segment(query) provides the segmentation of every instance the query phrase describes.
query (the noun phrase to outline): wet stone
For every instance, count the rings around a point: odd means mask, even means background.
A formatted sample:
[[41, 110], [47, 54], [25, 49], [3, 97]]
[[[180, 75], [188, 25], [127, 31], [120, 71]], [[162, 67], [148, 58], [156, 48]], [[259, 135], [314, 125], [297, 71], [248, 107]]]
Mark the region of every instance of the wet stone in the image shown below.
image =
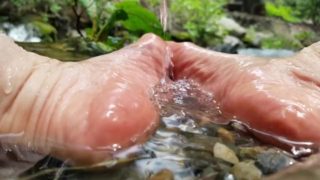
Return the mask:
[[209, 167], [206, 168], [205, 167], [201, 175], [202, 180], [203, 179], [217, 179], [218, 172], [213, 169], [215, 168]]
[[245, 159], [252, 159], [256, 160], [257, 159], [257, 155], [261, 153], [266, 150], [264, 147], [258, 146], [254, 146], [256, 147], [240, 147], [239, 150], [239, 154], [240, 158]]
[[219, 174], [216, 179], [219, 180], [235, 180], [235, 179], [234, 175], [228, 172], [223, 172]]
[[172, 172], [171, 171], [167, 169], [164, 169], [155, 174], [150, 177], [149, 180], [174, 180], [174, 176]]
[[283, 153], [276, 152], [272, 151], [268, 151], [266, 152], [262, 152], [262, 153], [257, 155], [257, 159], [256, 164], [262, 171], [264, 175], [268, 175], [276, 172], [282, 169], [291, 165], [296, 161], [290, 157], [289, 157]]
[[229, 143], [234, 143], [235, 141], [234, 136], [235, 135], [226, 129], [221, 127], [220, 127], [217, 132], [218, 132], [218, 136], [223, 140]]
[[262, 175], [261, 171], [255, 166], [254, 161], [244, 161], [237, 164], [232, 168], [232, 172], [234, 176], [235, 176], [237, 180], [257, 180], [261, 179]]
[[237, 164], [239, 161], [238, 157], [236, 156], [235, 152], [225, 145], [221, 143], [217, 143], [214, 145], [213, 152], [215, 157], [218, 158], [219, 158], [223, 160], [233, 164]]

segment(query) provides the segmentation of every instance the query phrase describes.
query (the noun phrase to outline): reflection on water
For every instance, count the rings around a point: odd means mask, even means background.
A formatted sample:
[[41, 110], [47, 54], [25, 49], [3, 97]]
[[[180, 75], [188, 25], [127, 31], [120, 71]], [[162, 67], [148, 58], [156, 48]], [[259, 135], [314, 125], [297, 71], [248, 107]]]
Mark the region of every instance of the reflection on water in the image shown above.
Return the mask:
[[250, 177], [259, 178], [263, 175], [272, 174], [283, 168], [293, 164], [294, 160], [291, 155], [276, 148], [264, 145], [245, 133], [246, 129], [240, 124], [236, 123], [232, 123], [225, 125], [214, 123], [221, 119], [221, 113], [214, 100], [214, 95], [199, 90], [196, 84], [183, 80], [172, 83], [164, 83], [155, 88], [154, 94], [155, 100], [160, 107], [161, 121], [160, 126], [148, 141], [143, 144], [134, 146], [115, 155], [113, 160], [106, 161], [96, 165], [87, 167], [70, 167], [65, 163], [51, 157], [47, 157], [38, 162], [31, 168], [20, 175], [21, 179], [124, 179], [228, 179], [243, 178], [245, 179]]

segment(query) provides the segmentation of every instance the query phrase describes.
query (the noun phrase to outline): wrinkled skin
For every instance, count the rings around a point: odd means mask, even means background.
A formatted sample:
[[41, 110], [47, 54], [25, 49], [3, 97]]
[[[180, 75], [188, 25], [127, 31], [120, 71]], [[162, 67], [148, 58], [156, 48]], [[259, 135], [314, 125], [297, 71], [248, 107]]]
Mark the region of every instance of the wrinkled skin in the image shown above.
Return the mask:
[[169, 63], [165, 58], [167, 52], [165, 42], [154, 35], [144, 35], [137, 43], [110, 54], [97, 57], [78, 63], [69, 62], [65, 63], [24, 51], [3, 35], [0, 35], [0, 47], [1, 51], [0, 64], [0, 126], [1, 142], [7, 142], [26, 146], [43, 153], [50, 153], [58, 157], [71, 160], [77, 164], [92, 163], [108, 158], [114, 150], [122, 149], [145, 140], [148, 132], [152, 131], [158, 124], [158, 112], [151, 99], [152, 87], [165, 77]]
[[207, 50], [201, 48], [189, 43], [184, 43], [180, 44], [171, 42], [170, 46], [174, 54], [173, 58], [175, 79], [186, 78], [195, 80], [204, 88], [214, 94], [217, 101], [220, 105], [224, 114], [230, 117], [236, 116], [236, 118], [255, 130], [256, 135], [265, 140], [274, 143], [301, 144], [300, 142], [312, 142], [319, 146], [320, 142], [320, 73], [317, 72], [320, 68], [320, 43], [317, 43], [303, 50], [295, 56], [285, 59], [267, 59], [225, 54]]
[[133, 144], [143, 142], [158, 124], [158, 112], [151, 99], [152, 93], [152, 87], [168, 76], [167, 72], [170, 62], [167, 58], [168, 48], [172, 54], [173, 71], [174, 79], [188, 78], [198, 82], [205, 89], [213, 93], [226, 116], [235, 117], [257, 131], [264, 132], [264, 136], [259, 135], [262, 139], [275, 143], [267, 134], [275, 136], [282, 141], [300, 141], [320, 144], [320, 97], [319, 84], [320, 76], [317, 71], [320, 67], [320, 47], [319, 43], [305, 49], [294, 57], [286, 59], [263, 59], [234, 55], [230, 55], [206, 50], [189, 43], [178, 44], [173, 42], [167, 43], [153, 35], [146, 35], [136, 43], [116, 52], [87, 60], [80, 63], [64, 63], [25, 51], [0, 34], [0, 47], [1, 51], [0, 62], [0, 141], [22, 145], [43, 153], [50, 153], [60, 158], [69, 159], [79, 164], [96, 162], [109, 158], [114, 150], [128, 147]]

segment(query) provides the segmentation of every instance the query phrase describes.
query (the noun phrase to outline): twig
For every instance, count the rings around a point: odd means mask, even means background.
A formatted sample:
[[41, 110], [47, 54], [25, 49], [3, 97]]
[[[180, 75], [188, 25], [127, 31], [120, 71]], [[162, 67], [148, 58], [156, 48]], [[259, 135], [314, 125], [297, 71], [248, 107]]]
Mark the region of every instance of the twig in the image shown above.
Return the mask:
[[83, 13], [83, 9], [80, 13], [79, 15], [77, 10], [78, 4], [78, 0], [74, 0], [74, 6], [73, 4], [72, 9], [76, 17], [76, 29], [80, 36], [83, 37], [84, 37], [84, 36], [81, 31], [80, 29], [81, 21], [81, 17]]

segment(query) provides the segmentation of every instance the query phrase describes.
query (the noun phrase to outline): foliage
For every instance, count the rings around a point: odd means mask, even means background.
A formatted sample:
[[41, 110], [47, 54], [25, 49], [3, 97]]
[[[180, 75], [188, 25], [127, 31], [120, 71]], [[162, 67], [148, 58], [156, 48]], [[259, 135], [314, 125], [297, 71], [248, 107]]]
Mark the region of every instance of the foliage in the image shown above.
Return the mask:
[[60, 12], [61, 12], [63, 6], [66, 6], [71, 4], [72, 2], [72, 0], [57, 1], [55, 0], [10, 0], [10, 2], [14, 5], [17, 10], [18, 14], [23, 14], [31, 11], [35, 12], [39, 11], [43, 13], [48, 13], [57, 14]]
[[318, 0], [290, 0], [292, 1], [286, 0], [287, 4], [291, 5], [292, 7], [296, 9], [296, 14], [297, 16], [302, 18], [309, 19], [313, 22], [314, 25], [320, 25], [320, 1]]
[[278, 36], [273, 36], [273, 37], [262, 39], [262, 40], [261, 44], [262, 48], [269, 49], [291, 49], [295, 50], [303, 47], [299, 41], [294, 39], [289, 39], [284, 37]]
[[283, 19], [289, 22], [299, 22], [309, 20], [311, 20], [314, 25], [320, 25], [320, 1], [318, 0], [275, 0], [267, 2], [266, 3], [265, 7], [268, 15], [273, 16], [281, 17]]
[[294, 36], [294, 38], [300, 41], [302, 45], [307, 46], [315, 42], [316, 38], [316, 34], [314, 32], [310, 31], [303, 31], [296, 33]]
[[47, 23], [45, 23], [41, 21], [34, 20], [34, 21], [31, 22], [31, 23], [37, 30], [41, 35], [44, 41], [49, 42], [53, 41], [56, 38], [57, 32], [56, 28], [51, 25]]
[[269, 16], [272, 16], [279, 17], [289, 22], [300, 22], [300, 19], [295, 16], [294, 15], [293, 11], [295, 11], [289, 6], [281, 5], [277, 5], [273, 3], [269, 2], [266, 2], [265, 7], [266, 11]]
[[[107, 1], [79, 0], [85, 9], [92, 22], [92, 27], [86, 29], [87, 36], [90, 40], [100, 42], [104, 42], [106, 46], [113, 46], [116, 48], [122, 47], [126, 39], [128, 40], [135, 39], [134, 36], [139, 36], [144, 33], [151, 32], [159, 35], [160, 36], [164, 35], [161, 24], [155, 14], [150, 11], [142, 6], [137, 0], [126, 0], [116, 3], [114, 3]], [[118, 37], [115, 37], [115, 33], [111, 32], [115, 29], [124, 32], [123, 36], [124, 40]]]
[[220, 39], [225, 35], [227, 31], [217, 24], [217, 22], [224, 14], [223, 6], [227, 3], [227, 0], [214, 0], [216, 1], [208, 0], [197, 1], [193, 0], [176, 0], [171, 2], [170, 11], [174, 17], [172, 20], [172, 23], [179, 27], [183, 27], [183, 30], [188, 32], [193, 42], [203, 45], [209, 45], [208, 42], [203, 42], [206, 40], [210, 40], [216, 38]]
[[[60, 16], [64, 16], [63, 12], [74, 10], [76, 14], [73, 18], [77, 16], [77, 21], [73, 20], [74, 24], [77, 24], [77, 29], [80, 34], [82, 29], [85, 29], [86, 35], [90, 41], [103, 42], [110, 49], [111, 47], [118, 48], [131, 41], [138, 38], [141, 34], [148, 32], [152, 32], [165, 38], [169, 35], [164, 34], [161, 24], [154, 12], [159, 10], [161, 0], [68, 0], [64, 1], [44, 0], [10, 0], [15, 7], [20, 10], [21, 14], [28, 12], [26, 11], [40, 12], [44, 22], [49, 22], [49, 17], [53, 15]], [[199, 1], [189, 0], [174, 0], [169, 2], [169, 11], [172, 17], [172, 22], [173, 26], [170, 32], [178, 39], [190, 40], [204, 46], [212, 46], [220, 43], [223, 37], [227, 34], [227, 30], [217, 24], [218, 20], [225, 14], [223, 7], [229, 0], [203, 0]], [[85, 17], [89, 19], [89, 24], [83, 24], [83, 22], [78, 22]], [[148, 9], [142, 6], [140, 2], [145, 5], [148, 5]], [[85, 12], [87, 16], [85, 16], [80, 12]]]
[[[151, 12], [142, 6], [135, 0], [128, 0], [122, 1], [118, 3], [112, 4], [109, 1], [104, 4], [98, 4], [104, 1], [81, 0], [82, 4], [84, 5], [93, 25], [89, 34], [89, 35], [93, 40], [100, 41], [104, 38], [106, 34], [110, 33], [111, 29], [115, 27], [117, 22], [121, 22], [121, 25], [127, 30], [131, 32], [140, 33], [152, 32], [159, 35], [162, 35], [162, 28], [160, 23], [156, 16]], [[104, 13], [109, 14], [109, 16], [105, 17]], [[104, 6], [106, 8], [100, 8]]]

